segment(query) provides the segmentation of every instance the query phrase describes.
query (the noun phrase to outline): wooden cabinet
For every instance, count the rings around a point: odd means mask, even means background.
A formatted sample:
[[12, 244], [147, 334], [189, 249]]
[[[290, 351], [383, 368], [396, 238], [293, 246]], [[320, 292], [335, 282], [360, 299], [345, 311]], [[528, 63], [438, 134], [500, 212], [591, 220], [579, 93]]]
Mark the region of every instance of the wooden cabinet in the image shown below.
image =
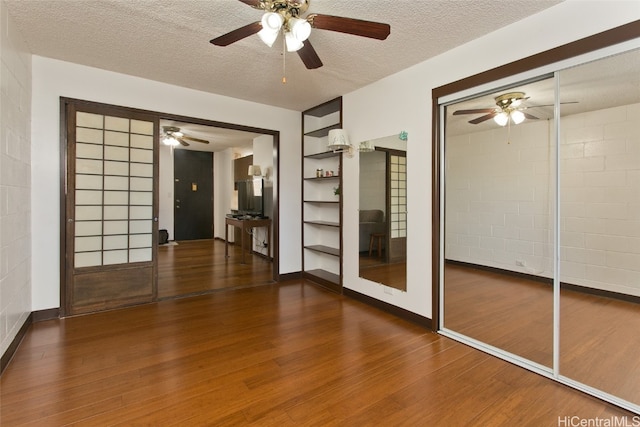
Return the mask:
[[304, 277], [335, 291], [342, 292], [342, 194], [342, 154], [327, 150], [327, 138], [329, 130], [342, 127], [342, 97], [335, 99], [302, 112], [302, 171], [303, 175], [302, 194], [303, 205], [302, 210], [302, 269]]

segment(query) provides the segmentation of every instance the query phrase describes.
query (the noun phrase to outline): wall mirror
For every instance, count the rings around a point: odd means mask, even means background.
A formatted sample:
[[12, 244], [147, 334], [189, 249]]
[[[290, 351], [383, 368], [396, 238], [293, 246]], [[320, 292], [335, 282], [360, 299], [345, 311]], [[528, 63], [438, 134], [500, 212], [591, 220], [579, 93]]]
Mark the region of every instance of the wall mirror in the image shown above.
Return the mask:
[[406, 149], [407, 143], [406, 138], [402, 139], [397, 135], [386, 137], [360, 143], [361, 147], [366, 146], [371, 151], [359, 151], [359, 276], [363, 278], [406, 292], [406, 226], [407, 222], [406, 197]]

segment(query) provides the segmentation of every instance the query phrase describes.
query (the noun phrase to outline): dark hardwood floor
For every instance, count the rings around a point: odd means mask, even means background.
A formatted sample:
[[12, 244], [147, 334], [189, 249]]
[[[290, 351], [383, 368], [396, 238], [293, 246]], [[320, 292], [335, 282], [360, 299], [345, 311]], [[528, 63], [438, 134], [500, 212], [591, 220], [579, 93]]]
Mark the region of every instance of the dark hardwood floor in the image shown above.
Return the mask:
[[558, 426], [559, 417], [578, 416], [585, 419], [633, 416], [620, 409], [349, 298], [328, 291], [302, 280], [278, 284], [241, 288], [71, 318], [34, 323], [0, 380], [0, 423], [3, 427], [20, 425], [51, 426], [155, 425], [159, 426], [238, 425], [283, 426], [311, 425], [367, 426]]
[[245, 264], [241, 263], [241, 252], [240, 245], [229, 245], [229, 258], [225, 258], [224, 240], [199, 240], [181, 241], [176, 245], [161, 245], [158, 249], [158, 298], [162, 299], [188, 295], [194, 295], [222, 289], [261, 285], [273, 282], [272, 267], [272, 262], [261, 256], [245, 252]]
[[406, 262], [390, 263], [373, 263], [366, 257], [361, 256], [360, 259], [359, 276], [368, 280], [398, 289], [402, 291], [406, 291]]
[[[445, 267], [445, 290], [444, 325], [449, 329], [531, 360], [548, 367], [553, 366], [553, 291], [550, 285], [542, 282], [448, 263]], [[640, 358], [637, 353], [640, 348], [640, 308], [637, 303], [560, 288], [560, 374], [640, 405]]]

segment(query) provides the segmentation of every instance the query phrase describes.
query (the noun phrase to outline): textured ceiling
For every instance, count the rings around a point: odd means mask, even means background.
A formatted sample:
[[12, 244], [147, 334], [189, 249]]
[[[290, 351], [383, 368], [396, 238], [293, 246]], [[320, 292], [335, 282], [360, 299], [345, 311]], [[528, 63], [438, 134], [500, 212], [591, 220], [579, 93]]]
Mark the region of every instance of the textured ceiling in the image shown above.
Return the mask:
[[340, 95], [347, 93], [556, 4], [559, 0], [311, 0], [309, 12], [357, 18], [388, 23], [392, 31], [387, 40], [381, 41], [322, 30], [313, 30], [310, 39], [325, 66], [315, 70], [307, 70], [295, 53], [285, 54], [287, 83], [282, 85], [283, 65], [281, 42], [270, 49], [255, 35], [226, 47], [213, 46], [208, 40], [260, 19], [261, 12], [235, 0], [5, 0], [8, 11], [34, 54], [127, 74], [209, 92], [300, 111]]

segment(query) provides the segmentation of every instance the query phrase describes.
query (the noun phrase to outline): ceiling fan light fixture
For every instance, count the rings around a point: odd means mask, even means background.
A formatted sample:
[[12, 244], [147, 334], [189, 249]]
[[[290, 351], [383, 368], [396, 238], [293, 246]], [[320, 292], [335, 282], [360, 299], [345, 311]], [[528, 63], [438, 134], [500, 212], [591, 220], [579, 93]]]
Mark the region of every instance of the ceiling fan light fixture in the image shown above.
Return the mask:
[[295, 38], [301, 42], [303, 42], [308, 39], [311, 33], [311, 26], [308, 21], [304, 19], [294, 18], [290, 18], [288, 21], [290, 33], [292, 33]]
[[179, 145], [179, 143], [177, 139], [175, 137], [167, 135], [168, 136], [165, 136], [163, 140], [163, 144], [169, 146], [175, 146]]
[[515, 124], [519, 124], [523, 122], [525, 120], [525, 116], [523, 112], [518, 110], [515, 110], [510, 113], [511, 118]]
[[272, 31], [277, 33], [281, 28], [284, 22], [284, 18], [281, 14], [273, 12], [266, 12], [261, 19], [261, 23], [264, 30]]
[[264, 28], [257, 33], [260, 38], [268, 47], [272, 47], [276, 40], [278, 36], [279, 31], [272, 31]]
[[304, 46], [303, 42], [296, 38], [294, 34], [290, 32], [286, 32], [285, 36], [287, 51], [290, 52], [294, 52], [299, 50]]
[[494, 120], [497, 124], [501, 126], [505, 126], [508, 123], [509, 117], [507, 113], [503, 111], [494, 116]]

